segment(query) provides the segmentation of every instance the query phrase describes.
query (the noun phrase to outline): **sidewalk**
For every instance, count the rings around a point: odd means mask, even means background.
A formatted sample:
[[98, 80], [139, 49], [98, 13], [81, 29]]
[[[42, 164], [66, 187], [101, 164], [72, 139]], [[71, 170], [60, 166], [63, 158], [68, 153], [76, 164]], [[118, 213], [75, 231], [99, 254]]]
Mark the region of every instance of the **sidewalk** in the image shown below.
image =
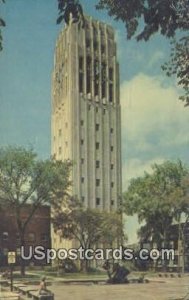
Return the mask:
[[12, 292], [2, 291], [0, 289], [0, 299], [3, 300], [19, 300], [19, 295], [16, 293]]

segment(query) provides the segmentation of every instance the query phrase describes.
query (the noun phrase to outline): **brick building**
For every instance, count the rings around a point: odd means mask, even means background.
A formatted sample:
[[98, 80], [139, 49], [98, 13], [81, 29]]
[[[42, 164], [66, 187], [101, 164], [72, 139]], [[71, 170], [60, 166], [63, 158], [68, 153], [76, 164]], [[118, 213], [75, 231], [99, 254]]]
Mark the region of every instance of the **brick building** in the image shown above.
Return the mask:
[[[16, 264], [19, 265], [20, 257], [20, 239], [17, 226], [16, 218], [13, 210], [9, 209], [10, 210], [5, 210], [0, 212], [0, 266], [4, 266], [7, 265], [7, 255], [9, 251], [16, 251]], [[46, 249], [51, 247], [50, 228], [50, 206], [40, 206], [37, 210], [33, 216], [28, 224], [25, 235], [25, 245], [26, 253], [28, 252], [29, 246], [35, 247], [40, 245]], [[29, 214], [32, 206], [27, 205], [22, 209], [21, 220], [26, 221]], [[33, 264], [38, 265], [45, 264], [44, 260], [40, 261], [36, 261], [32, 260], [27, 260], [26, 265]]]

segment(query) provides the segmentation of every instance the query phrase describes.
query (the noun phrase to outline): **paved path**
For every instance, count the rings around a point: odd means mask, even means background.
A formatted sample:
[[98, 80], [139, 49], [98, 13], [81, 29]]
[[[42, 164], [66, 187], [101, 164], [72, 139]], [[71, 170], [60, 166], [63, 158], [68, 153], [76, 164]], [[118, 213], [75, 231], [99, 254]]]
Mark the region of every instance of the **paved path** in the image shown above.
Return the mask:
[[189, 290], [189, 277], [184, 277], [186, 278], [161, 279], [166, 281], [164, 283], [156, 282], [145, 284], [114, 285], [103, 285], [89, 284], [81, 285], [77, 284], [73, 285], [65, 285], [54, 283], [50, 289], [54, 292], [55, 296], [55, 300], [116, 300], [124, 300], [122, 299], [131, 300], [165, 300], [181, 298], [185, 296]]

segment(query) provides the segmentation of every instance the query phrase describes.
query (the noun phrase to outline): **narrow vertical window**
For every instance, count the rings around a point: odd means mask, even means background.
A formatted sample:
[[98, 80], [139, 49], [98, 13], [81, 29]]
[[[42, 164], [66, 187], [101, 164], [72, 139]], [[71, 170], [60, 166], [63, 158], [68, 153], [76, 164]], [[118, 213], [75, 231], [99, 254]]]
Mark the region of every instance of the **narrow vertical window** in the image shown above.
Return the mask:
[[79, 92], [82, 93], [83, 91], [83, 57], [79, 57]]
[[105, 98], [106, 96], [106, 65], [104, 62], [102, 65], [102, 75], [101, 73], [102, 79], [102, 98]]
[[109, 86], [109, 102], [111, 102], [112, 104], [113, 100], [113, 83], [110, 83]]
[[91, 93], [91, 59], [88, 55], [87, 59], [87, 63], [86, 61], [87, 65], [86, 79], [87, 87], [87, 94], [90, 93]]
[[99, 93], [99, 62], [100, 61], [96, 60], [94, 62], [94, 91], [96, 97]]

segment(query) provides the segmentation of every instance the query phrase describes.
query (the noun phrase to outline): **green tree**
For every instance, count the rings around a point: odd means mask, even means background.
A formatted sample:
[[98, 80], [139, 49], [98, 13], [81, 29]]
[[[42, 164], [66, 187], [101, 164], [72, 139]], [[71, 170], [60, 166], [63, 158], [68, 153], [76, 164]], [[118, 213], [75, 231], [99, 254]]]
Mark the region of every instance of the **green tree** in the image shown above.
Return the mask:
[[150, 240], [160, 246], [164, 245], [165, 248], [168, 245], [170, 228], [174, 220], [179, 221], [183, 213], [188, 214], [188, 192], [186, 188], [183, 184], [183, 182], [188, 175], [188, 170], [180, 161], [176, 162], [167, 161], [160, 165], [156, 164], [152, 166], [153, 174], [145, 173], [143, 177], [132, 179], [128, 191], [124, 194], [125, 204], [125, 210], [126, 214], [131, 215], [137, 214], [138, 216], [139, 223], [144, 223], [139, 232], [141, 239], [146, 241]]
[[[52, 205], [57, 202], [62, 202], [67, 193], [70, 183], [69, 177], [71, 164], [68, 160], [64, 162], [51, 160], [38, 160], [36, 153], [32, 150], [28, 150], [18, 147], [9, 147], [0, 149], [0, 203], [2, 203], [4, 209], [10, 209], [14, 214], [18, 231], [20, 238], [20, 246], [25, 246], [25, 235], [27, 227], [36, 211], [41, 205], [48, 204]], [[28, 209], [28, 215], [26, 219], [22, 219], [23, 211], [25, 210], [26, 204]], [[24, 276], [25, 268], [24, 261], [22, 261], [21, 272]]]
[[[1, 27], [5, 27], [5, 25], [6, 25], [4, 20], [0, 17], [0, 52], [2, 49], [2, 34]], [[6, 3], [5, 2], [5, 0], [0, 0], [0, 2]]]
[[[67, 208], [60, 209], [58, 206], [56, 210], [55, 209], [52, 221], [55, 229], [63, 238], [72, 240], [77, 241], [78, 245], [85, 251], [92, 248], [102, 244], [106, 245], [112, 245], [117, 239], [123, 235], [122, 224], [120, 217], [115, 213], [109, 213], [101, 212], [98, 210], [88, 208], [84, 208], [80, 202], [75, 200], [76, 199], [71, 199], [70, 203]], [[81, 261], [81, 268], [83, 271], [87, 271], [89, 266], [89, 261], [85, 260]]]

